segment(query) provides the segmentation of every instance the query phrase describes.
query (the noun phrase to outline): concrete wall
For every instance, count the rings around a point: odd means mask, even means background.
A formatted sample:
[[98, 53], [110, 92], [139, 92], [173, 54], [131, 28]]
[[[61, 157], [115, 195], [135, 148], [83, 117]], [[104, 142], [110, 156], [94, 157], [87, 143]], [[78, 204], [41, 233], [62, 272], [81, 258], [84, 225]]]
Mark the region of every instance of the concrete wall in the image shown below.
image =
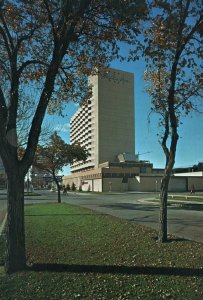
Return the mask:
[[102, 179], [94, 179], [93, 184], [93, 191], [98, 192], [102, 192]]
[[188, 180], [188, 191], [191, 191], [193, 189], [196, 191], [203, 191], [203, 177], [197, 177], [191, 176], [193, 177], [189, 177]]
[[[80, 185], [82, 185], [82, 190], [87, 191], [90, 189], [90, 191], [102, 192], [110, 192], [108, 191], [117, 192], [137, 191], [148, 192], [159, 192], [161, 184], [162, 176], [160, 175], [154, 176], [156, 175], [146, 175], [142, 174], [141, 176], [136, 176], [128, 179], [127, 183], [123, 183], [123, 177], [116, 178], [112, 177], [96, 178], [101, 170], [97, 169], [98, 170], [94, 170], [87, 172], [90, 178], [82, 178], [82, 176], [67, 176], [63, 177], [63, 184], [67, 185], [68, 182], [70, 185], [74, 182], [78, 190]], [[195, 176], [187, 177], [183, 177], [175, 176], [171, 178], [169, 185], [169, 192], [181, 192], [190, 191], [191, 189], [195, 189], [195, 191], [203, 191], [203, 177], [193, 177]], [[105, 170], [105, 174], [107, 174], [107, 170]]]
[[76, 176], [64, 176], [63, 179], [63, 185], [67, 186], [67, 184], [69, 184], [71, 188], [71, 186], [73, 182], [76, 186], [76, 189], [79, 189], [80, 184], [81, 186], [81, 181], [80, 177]]
[[169, 192], [182, 192], [187, 191], [187, 178], [178, 178], [172, 177], [169, 184]]
[[[127, 184], [123, 183], [122, 182], [122, 178], [103, 178], [103, 191], [107, 193], [110, 189], [113, 191], [121, 192], [130, 191], [155, 192], [156, 192], [160, 191], [161, 183], [162, 176], [148, 176], [143, 175], [141, 176], [137, 176], [134, 178], [129, 178]], [[203, 191], [203, 177], [192, 177], [188, 178], [180, 177], [172, 177], [169, 184], [169, 192], [184, 192], [190, 190], [195, 187], [195, 191]], [[111, 184], [111, 189], [110, 187]]]
[[110, 192], [108, 191], [116, 192], [124, 192], [128, 191], [128, 184], [124, 183], [122, 183], [122, 178], [103, 178], [103, 192]]
[[65, 187], [68, 183], [71, 186], [73, 182], [75, 183], [77, 191], [81, 185], [83, 191], [91, 191], [102, 192], [102, 178], [99, 178], [101, 174], [101, 169], [99, 168], [95, 170], [90, 170], [86, 172], [81, 172], [73, 174], [68, 176], [64, 176], [63, 179], [63, 185], [65, 185]]
[[155, 192], [160, 190], [161, 180], [162, 177], [160, 176], [147, 176], [141, 175], [143, 176], [136, 177], [137, 182], [136, 185], [139, 182], [138, 190], [140, 191], [147, 192]]
[[[130, 178], [128, 181], [128, 190], [131, 191], [153, 192], [157, 192], [160, 191], [161, 182], [162, 176], [153, 176], [143, 175], [141, 176], [137, 176], [134, 178]], [[169, 185], [169, 191], [172, 192], [172, 191], [181, 192], [186, 191], [187, 187], [187, 182], [186, 178], [171, 178]]]
[[140, 182], [139, 178], [141, 177], [138, 176], [134, 178], [129, 178], [128, 181], [128, 190], [131, 191], [140, 191]]
[[71, 120], [71, 142], [79, 141], [81, 145], [86, 147], [91, 155], [86, 162], [75, 162], [72, 166], [73, 171], [81, 170], [87, 167], [97, 166], [101, 163], [108, 161], [117, 161], [117, 155], [123, 152], [128, 152], [135, 153], [135, 133], [134, 110], [134, 77], [133, 73], [118, 70], [109, 68], [104, 71], [99, 72], [99, 74], [89, 78], [90, 84], [92, 84], [92, 101], [85, 106], [83, 106], [76, 112]]
[[87, 180], [84, 180], [82, 185], [82, 189], [83, 191], [87, 191], [102, 192], [102, 179], [91, 179]]
[[84, 180], [82, 186], [81, 184], [82, 190], [83, 191], [93, 191], [93, 181], [91, 180]]
[[98, 157], [99, 163], [110, 161], [112, 162], [117, 161], [117, 154], [124, 152], [130, 152], [135, 153], [135, 144], [134, 99], [134, 77], [132, 73], [125, 72], [112, 69], [108, 69], [106, 75], [99, 75], [99, 79], [98, 83], [99, 87], [98, 92]]
[[98, 79], [99, 81], [98, 75], [94, 75], [96, 76], [90, 76], [89, 81], [92, 86], [92, 119], [90, 123], [92, 130], [92, 135], [91, 140], [92, 138], [92, 143], [91, 147], [93, 152], [94, 161], [93, 159], [94, 165], [96, 168], [99, 164], [99, 158], [98, 151], [99, 139], [99, 121], [98, 117], [99, 111], [98, 113], [99, 89]]

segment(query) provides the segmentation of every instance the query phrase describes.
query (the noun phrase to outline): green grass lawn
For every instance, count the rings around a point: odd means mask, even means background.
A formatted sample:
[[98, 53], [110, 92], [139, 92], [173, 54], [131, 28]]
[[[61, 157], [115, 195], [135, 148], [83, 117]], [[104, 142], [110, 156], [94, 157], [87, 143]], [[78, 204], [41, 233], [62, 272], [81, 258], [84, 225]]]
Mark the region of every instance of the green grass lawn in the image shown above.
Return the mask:
[[[126, 300], [145, 299], [151, 300], [166, 299], [183, 300], [203, 299], [203, 244], [177, 239], [170, 237], [170, 242], [161, 245], [157, 240], [157, 232], [151, 229], [112, 217], [96, 213], [89, 210], [65, 204], [37, 204], [26, 206], [25, 210], [27, 259], [31, 267], [27, 271], [9, 275], [0, 274], [0, 300], [14, 299], [18, 300], [25, 299], [47, 299], [66, 300], [79, 299], [97, 300], [104, 299]], [[4, 247], [3, 238], [1, 238], [0, 248], [1, 258]]]
[[[201, 194], [197, 195], [199, 194], [189, 195], [179, 195], [173, 194], [175, 195], [168, 195], [168, 200], [171, 201], [169, 200], [174, 201], [175, 201], [179, 202], [177, 201], [192, 202], [190, 203], [194, 202], [198, 202], [203, 203], [203, 195]], [[159, 202], [160, 198], [158, 197], [156, 197], [154, 201], [157, 202]]]
[[41, 196], [41, 194], [34, 192], [24, 192], [24, 196]]
[[197, 195], [193, 194], [195, 195], [173, 195], [175, 196], [169, 195], [168, 198], [170, 200], [176, 200], [187, 201], [194, 202], [198, 201], [196, 202], [202, 202], [203, 204], [203, 195]]

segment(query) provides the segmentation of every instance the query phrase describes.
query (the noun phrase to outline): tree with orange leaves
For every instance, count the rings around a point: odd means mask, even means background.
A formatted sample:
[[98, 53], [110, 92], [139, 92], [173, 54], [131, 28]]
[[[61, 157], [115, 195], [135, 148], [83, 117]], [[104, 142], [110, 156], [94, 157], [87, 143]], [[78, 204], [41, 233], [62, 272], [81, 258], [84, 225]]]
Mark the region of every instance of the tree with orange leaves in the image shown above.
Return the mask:
[[55, 183], [57, 187], [58, 195], [58, 203], [61, 203], [61, 188], [57, 176], [58, 172], [62, 170], [64, 166], [71, 164], [75, 161], [85, 161], [88, 156], [87, 150], [78, 144], [66, 144], [56, 132], [50, 136], [50, 141], [47, 145], [43, 146], [39, 145], [38, 146], [33, 163], [33, 167], [34, 166], [51, 174]]
[[151, 97], [152, 107], [152, 112], [158, 113], [160, 117], [160, 127], [162, 131], [160, 135], [160, 143], [163, 149], [166, 159], [164, 175], [162, 179], [160, 194], [160, 213], [159, 240], [163, 242], [167, 241], [167, 207], [168, 187], [173, 167], [175, 163], [176, 149], [179, 137], [178, 130], [183, 115], [188, 115], [191, 111], [198, 110], [198, 104], [197, 100], [202, 96], [202, 47], [202, 32], [203, 26], [202, 1], [196, 0], [177, 0], [171, 1], [159, 0], [155, 0], [151, 2], [151, 12], [148, 24], [145, 28], [144, 53], [147, 64], [147, 69], [145, 73], [145, 79], [147, 83], [147, 91]]
[[[136, 37], [139, 32], [140, 22], [145, 14], [146, 8], [144, 1], [136, 0], [105, 0], [101, 1], [95, 0], [39, 0], [35, 1], [25, 0], [6, 0], [0, 10], [0, 140], [0, 154], [8, 177], [8, 209], [6, 271], [10, 273], [24, 269], [26, 265], [24, 222], [24, 178], [34, 158], [43, 121], [47, 110], [52, 113], [58, 112], [62, 114], [65, 103], [70, 100], [79, 102], [86, 101], [91, 95], [91, 89], [87, 84], [87, 76], [95, 73], [97, 69], [107, 66], [112, 59], [119, 58], [119, 40], [128, 43], [135, 43]], [[27, 105], [28, 95], [31, 100], [29, 105], [34, 111], [27, 137], [27, 141], [22, 159], [18, 157], [18, 136], [17, 121], [20, 107]]]

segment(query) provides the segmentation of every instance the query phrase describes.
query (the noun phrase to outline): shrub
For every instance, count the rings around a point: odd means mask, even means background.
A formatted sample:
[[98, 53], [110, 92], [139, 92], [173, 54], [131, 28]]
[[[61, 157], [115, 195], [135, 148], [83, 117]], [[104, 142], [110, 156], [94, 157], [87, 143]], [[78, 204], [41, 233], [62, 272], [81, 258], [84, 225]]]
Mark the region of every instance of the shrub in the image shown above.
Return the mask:
[[76, 190], [76, 186], [74, 182], [73, 182], [71, 186], [71, 190], [74, 191]]
[[49, 183], [47, 186], [48, 189], [50, 190], [52, 187], [53, 186]]
[[67, 185], [63, 187], [63, 194], [66, 194], [69, 190], [70, 192], [70, 185], [68, 183]]

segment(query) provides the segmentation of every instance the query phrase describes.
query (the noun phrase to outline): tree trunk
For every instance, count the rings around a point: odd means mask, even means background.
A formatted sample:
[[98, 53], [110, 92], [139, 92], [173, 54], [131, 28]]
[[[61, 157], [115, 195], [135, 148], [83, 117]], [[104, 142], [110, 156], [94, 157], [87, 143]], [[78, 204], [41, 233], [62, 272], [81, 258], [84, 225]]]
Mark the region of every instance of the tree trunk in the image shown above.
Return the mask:
[[160, 199], [160, 205], [159, 224], [159, 233], [158, 238], [161, 243], [162, 241], [162, 243], [167, 241], [167, 202], [168, 192], [168, 188], [170, 177], [169, 177], [166, 175], [165, 175], [162, 180], [161, 186]]
[[170, 179], [172, 172], [173, 167], [175, 162], [176, 148], [178, 140], [177, 127], [178, 126], [176, 126], [172, 133], [172, 136], [170, 148], [170, 153], [169, 151], [165, 152], [166, 156], [166, 161], [165, 174], [162, 179], [161, 189], [160, 196], [160, 211], [159, 234], [158, 238], [160, 242], [166, 242], [167, 240], [167, 208], [168, 188]]
[[52, 172], [53, 178], [57, 186], [58, 198], [58, 203], [61, 203], [61, 195], [60, 186], [56, 176], [54, 172], [53, 174]]
[[6, 254], [5, 269], [7, 273], [11, 273], [19, 271], [25, 269], [26, 265], [25, 241], [24, 224], [24, 176], [14, 167], [11, 172], [7, 173], [8, 179], [7, 211], [7, 245]]
[[61, 203], [61, 195], [60, 186], [57, 181], [57, 185], [58, 197], [58, 203]]

